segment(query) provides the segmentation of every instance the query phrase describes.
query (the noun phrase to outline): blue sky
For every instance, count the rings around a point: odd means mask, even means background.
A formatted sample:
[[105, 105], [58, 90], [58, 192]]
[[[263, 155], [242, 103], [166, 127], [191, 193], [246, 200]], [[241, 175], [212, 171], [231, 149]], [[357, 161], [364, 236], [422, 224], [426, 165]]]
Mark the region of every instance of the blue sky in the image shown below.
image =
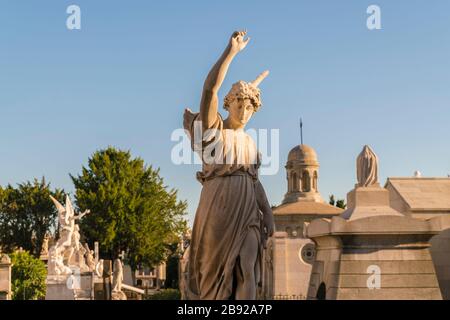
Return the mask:
[[[0, 0], [0, 184], [17, 183], [45, 175], [52, 185], [74, 191], [69, 174], [78, 174], [93, 151], [110, 145], [129, 150], [160, 170], [168, 185], [178, 189], [180, 198], [188, 200], [190, 217], [194, 214], [201, 188], [195, 177], [198, 166], [177, 166], [171, 163], [171, 132], [182, 125], [183, 109], [188, 106], [197, 111], [204, 78], [224, 48], [233, 30], [246, 28], [252, 39], [249, 45], [234, 61], [220, 93], [222, 99], [234, 81], [251, 79], [267, 68], [271, 73], [261, 86], [263, 106], [248, 125], [253, 128], [280, 129], [281, 166], [277, 175], [261, 177], [271, 203], [279, 204], [286, 190], [284, 164], [289, 150], [299, 143], [298, 117], [304, 118], [304, 142], [317, 150], [320, 164], [319, 188], [325, 199], [332, 193], [342, 199], [355, 183], [355, 159], [365, 143], [371, 145], [380, 158], [380, 179], [383, 183], [388, 176], [411, 176], [416, 169], [426, 176], [447, 176], [450, 172], [450, 2], [446, 0], [434, 1], [363, 1], [116, 1], [58, 0], [38, 1]], [[70, 31], [66, 28], [66, 8], [71, 4], [80, 5], [82, 14], [82, 30]], [[382, 30], [369, 31], [366, 26], [367, 8], [372, 3], [381, 7]]]

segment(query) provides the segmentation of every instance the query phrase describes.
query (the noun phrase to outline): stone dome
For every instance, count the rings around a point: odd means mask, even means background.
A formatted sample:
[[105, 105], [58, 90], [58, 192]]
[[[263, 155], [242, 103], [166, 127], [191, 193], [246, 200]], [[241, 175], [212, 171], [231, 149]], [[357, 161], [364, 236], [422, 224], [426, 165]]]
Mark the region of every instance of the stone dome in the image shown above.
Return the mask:
[[314, 165], [318, 165], [318, 160], [317, 155], [314, 149], [308, 145], [302, 144], [295, 147], [289, 152], [288, 157], [288, 162], [295, 161], [297, 161], [305, 164]]

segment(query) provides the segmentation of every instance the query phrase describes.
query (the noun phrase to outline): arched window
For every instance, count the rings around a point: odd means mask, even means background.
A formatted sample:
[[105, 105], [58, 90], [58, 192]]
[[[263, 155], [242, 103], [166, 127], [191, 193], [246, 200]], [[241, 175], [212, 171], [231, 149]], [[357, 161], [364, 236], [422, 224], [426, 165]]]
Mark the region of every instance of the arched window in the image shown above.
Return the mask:
[[313, 190], [317, 192], [318, 190], [318, 186], [317, 182], [318, 180], [318, 176], [317, 171], [314, 171], [313, 182]]
[[304, 172], [303, 170], [302, 181], [302, 186], [303, 192], [309, 192], [311, 188], [310, 185], [310, 177], [309, 172], [305, 170]]
[[289, 171], [286, 172], [286, 176], [288, 187], [288, 192], [291, 192], [292, 188], [291, 185], [291, 181], [289, 173]]
[[297, 173], [295, 172], [293, 172], [292, 175], [292, 179], [293, 191], [295, 192], [299, 190], [298, 183]]
[[316, 297], [317, 300], [326, 300], [326, 287], [324, 283], [321, 283], [321, 284], [318, 289]]

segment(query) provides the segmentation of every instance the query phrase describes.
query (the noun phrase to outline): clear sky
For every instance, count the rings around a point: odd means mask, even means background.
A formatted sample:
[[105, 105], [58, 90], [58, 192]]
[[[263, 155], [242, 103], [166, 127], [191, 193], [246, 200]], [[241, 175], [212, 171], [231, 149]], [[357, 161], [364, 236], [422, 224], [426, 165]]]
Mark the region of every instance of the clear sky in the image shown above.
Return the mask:
[[[222, 98], [236, 80], [251, 80], [264, 69], [272, 72], [261, 86], [263, 106], [248, 126], [255, 128], [280, 129], [280, 169], [277, 175], [261, 177], [271, 203], [279, 204], [286, 190], [284, 166], [289, 150], [299, 143], [298, 117], [304, 118], [304, 142], [317, 150], [320, 163], [319, 188], [325, 199], [332, 193], [342, 199], [355, 183], [355, 158], [365, 144], [370, 144], [380, 159], [380, 179], [383, 183], [388, 176], [412, 176], [415, 170], [420, 170], [424, 176], [447, 176], [450, 171], [450, 0], [346, 1], [137, 1], [48, 0], [44, 1], [0, 0], [0, 184], [17, 183], [45, 175], [52, 185], [74, 191], [69, 174], [78, 174], [93, 151], [110, 145], [129, 150], [160, 170], [168, 186], [178, 188], [180, 199], [188, 199], [190, 218], [194, 215], [201, 188], [194, 175], [200, 166], [172, 164], [170, 156], [174, 142], [170, 141], [171, 132], [182, 125], [183, 109], [187, 106], [198, 111], [202, 84], [209, 70], [223, 50], [233, 30], [246, 28], [252, 39], [247, 48], [234, 61], [220, 93]], [[380, 5], [382, 30], [369, 31], [366, 26], [367, 7], [372, 4]], [[81, 7], [81, 30], [66, 29], [66, 9], [71, 3]]]

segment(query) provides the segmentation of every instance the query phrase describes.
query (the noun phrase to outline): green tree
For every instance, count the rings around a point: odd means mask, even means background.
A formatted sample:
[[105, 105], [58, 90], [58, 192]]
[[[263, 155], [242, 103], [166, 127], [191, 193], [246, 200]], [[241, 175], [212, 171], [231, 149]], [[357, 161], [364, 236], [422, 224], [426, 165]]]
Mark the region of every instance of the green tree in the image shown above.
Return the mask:
[[182, 253], [179, 247], [179, 243], [175, 243], [170, 246], [170, 253], [166, 262], [166, 275], [165, 288], [172, 288], [176, 289], [179, 288], [179, 263]]
[[333, 194], [329, 196], [329, 203], [330, 205], [335, 206], [342, 209], [346, 209], [346, 204], [344, 199], [335, 200], [335, 196]]
[[181, 300], [181, 294], [179, 290], [178, 289], [168, 288], [169, 289], [164, 289], [152, 295], [145, 297], [146, 300]]
[[32, 182], [28, 182], [20, 184], [15, 188], [10, 185], [4, 188], [0, 188], [0, 243], [4, 250], [11, 252], [20, 247], [30, 252], [37, 257], [39, 256], [44, 237], [47, 232], [52, 232], [56, 225], [57, 211], [50, 198], [50, 194], [57, 199], [63, 200], [63, 191], [58, 189], [51, 190], [50, 185], [43, 177], [40, 181], [36, 179]]
[[115, 259], [121, 251], [126, 251], [129, 265], [135, 270], [139, 265], [155, 266], [166, 258], [170, 251], [170, 245], [179, 241], [180, 236], [186, 230], [186, 222], [183, 218], [187, 207], [186, 202], [177, 200], [177, 190], [168, 190], [159, 174], [159, 169], [155, 170], [150, 166], [146, 166], [141, 158], [132, 158], [129, 151], [123, 151], [111, 147], [95, 152], [88, 162], [88, 166], [82, 168], [82, 174], [76, 177], [71, 176], [76, 189], [75, 195], [76, 203], [80, 210], [90, 209], [92, 213], [81, 220], [81, 229], [87, 241], [91, 244], [95, 241], [99, 241], [101, 254], [110, 259]]
[[11, 254], [10, 254], [12, 265], [11, 275], [12, 277], [12, 300], [36, 300], [45, 298], [46, 290], [46, 277], [47, 273], [46, 266], [44, 262], [34, 257], [26, 251], [17, 251]]
[[343, 209], [346, 209], [346, 204], [344, 199], [339, 199], [341, 200], [337, 200], [336, 205], [336, 207]]
[[333, 194], [329, 196], [329, 204], [333, 206], [335, 206], [336, 203], [334, 195]]

